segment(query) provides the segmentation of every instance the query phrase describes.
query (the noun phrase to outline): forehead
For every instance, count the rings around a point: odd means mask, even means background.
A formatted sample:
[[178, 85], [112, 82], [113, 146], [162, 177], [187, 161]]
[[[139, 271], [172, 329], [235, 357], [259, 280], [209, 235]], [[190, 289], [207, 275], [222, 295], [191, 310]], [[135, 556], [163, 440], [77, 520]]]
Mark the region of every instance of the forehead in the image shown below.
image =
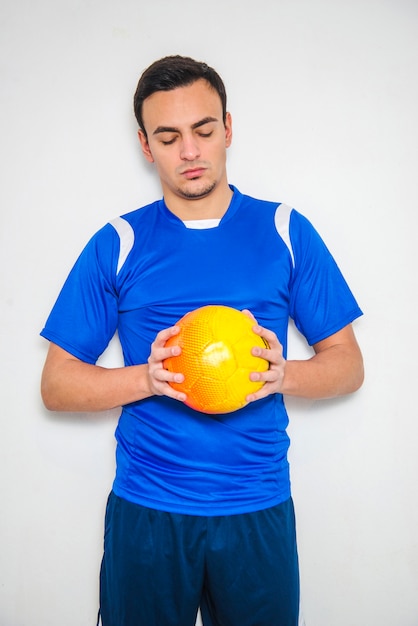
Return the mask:
[[160, 91], [156, 92], [144, 100], [142, 113], [144, 123], [147, 133], [152, 133], [157, 126], [167, 126], [179, 128], [191, 126], [199, 120], [208, 117], [213, 117], [221, 121], [223, 112], [220, 96], [212, 86], [202, 78], [190, 85], [167, 91]]

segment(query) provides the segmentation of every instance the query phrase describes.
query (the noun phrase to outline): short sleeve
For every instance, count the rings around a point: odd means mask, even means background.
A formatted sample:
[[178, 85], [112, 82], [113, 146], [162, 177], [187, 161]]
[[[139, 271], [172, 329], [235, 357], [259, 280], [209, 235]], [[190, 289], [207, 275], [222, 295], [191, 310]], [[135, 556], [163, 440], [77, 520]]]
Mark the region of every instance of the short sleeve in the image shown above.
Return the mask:
[[360, 316], [362, 312], [357, 302], [336, 262], [320, 236], [309, 221], [297, 211], [293, 210], [290, 219], [290, 235], [295, 264], [291, 286], [290, 315], [293, 319], [297, 328], [306, 338], [310, 346], [337, 332]]
[[118, 319], [118, 296], [115, 284], [116, 269], [119, 255], [120, 241], [115, 229], [109, 224], [103, 228], [89, 241], [73, 267], [41, 332], [41, 336], [58, 345], [76, 357], [88, 363], [95, 363], [110, 341], [116, 331]]

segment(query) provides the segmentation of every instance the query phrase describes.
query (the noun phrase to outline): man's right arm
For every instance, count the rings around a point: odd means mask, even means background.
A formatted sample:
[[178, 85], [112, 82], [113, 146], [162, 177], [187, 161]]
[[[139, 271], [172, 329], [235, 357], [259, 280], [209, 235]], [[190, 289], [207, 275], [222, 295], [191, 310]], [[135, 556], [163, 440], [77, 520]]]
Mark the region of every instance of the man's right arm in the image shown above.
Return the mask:
[[179, 348], [164, 348], [168, 337], [178, 332], [178, 327], [172, 327], [160, 332], [152, 345], [148, 363], [120, 368], [107, 368], [83, 362], [54, 343], [50, 344], [42, 375], [41, 386], [41, 395], [46, 408], [52, 411], [91, 412], [107, 410], [147, 398], [153, 395], [166, 395], [181, 401], [185, 399], [184, 394], [174, 391], [168, 383], [171, 379], [180, 382], [183, 378], [181, 374], [172, 374], [163, 368], [163, 359], [176, 354]]

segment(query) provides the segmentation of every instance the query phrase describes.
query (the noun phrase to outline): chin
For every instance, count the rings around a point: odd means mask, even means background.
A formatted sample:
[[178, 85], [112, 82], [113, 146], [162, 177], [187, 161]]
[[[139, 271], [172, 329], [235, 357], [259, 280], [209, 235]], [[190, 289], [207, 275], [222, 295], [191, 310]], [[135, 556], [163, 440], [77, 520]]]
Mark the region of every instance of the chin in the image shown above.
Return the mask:
[[191, 186], [188, 188], [179, 189], [179, 194], [188, 199], [199, 199], [207, 196], [214, 190], [216, 186], [216, 181], [211, 182], [206, 184], [199, 187], [195, 187]]

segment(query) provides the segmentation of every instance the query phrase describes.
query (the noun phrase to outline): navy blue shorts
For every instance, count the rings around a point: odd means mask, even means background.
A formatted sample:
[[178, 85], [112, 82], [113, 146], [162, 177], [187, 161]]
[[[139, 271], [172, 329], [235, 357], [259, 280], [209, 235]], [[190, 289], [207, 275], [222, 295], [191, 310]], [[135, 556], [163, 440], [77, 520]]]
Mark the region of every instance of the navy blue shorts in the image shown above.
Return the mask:
[[297, 626], [299, 611], [299, 576], [293, 503], [291, 499], [275, 507], [252, 513], [228, 516], [203, 517], [168, 513], [147, 508], [131, 503], [111, 493], [106, 512], [104, 553], [100, 578], [100, 611], [103, 626], [194, 626], [199, 606], [204, 626]]

